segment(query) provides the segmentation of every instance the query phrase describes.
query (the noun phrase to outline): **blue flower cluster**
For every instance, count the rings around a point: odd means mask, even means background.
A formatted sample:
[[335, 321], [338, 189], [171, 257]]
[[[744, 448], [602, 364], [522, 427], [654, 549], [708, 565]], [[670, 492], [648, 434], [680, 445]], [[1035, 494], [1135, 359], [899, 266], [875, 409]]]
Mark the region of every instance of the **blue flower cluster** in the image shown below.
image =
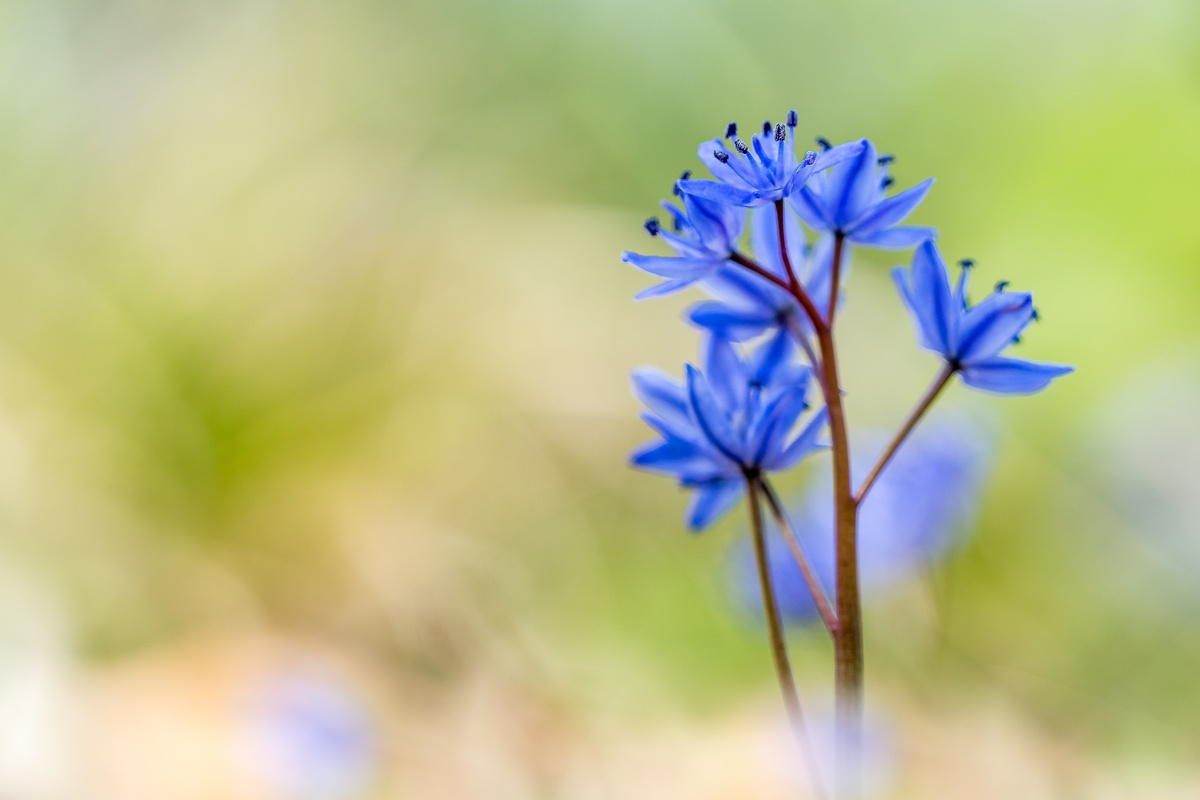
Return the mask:
[[1002, 393], [1035, 392], [1072, 368], [1031, 362], [1000, 354], [1036, 316], [1030, 295], [1002, 290], [971, 307], [966, 299], [966, 269], [954, 290], [934, 241], [935, 229], [902, 224], [929, 192], [933, 179], [890, 195], [892, 156], [879, 156], [873, 143], [864, 139], [833, 146], [819, 139], [820, 151], [795, 152], [796, 111], [780, 124], [767, 123], [746, 142], [731, 122], [723, 137], [702, 143], [698, 153], [713, 179], [694, 179], [686, 172], [673, 186], [678, 201], [662, 203], [671, 223], [648, 219], [645, 230], [668, 243], [674, 255], [623, 254], [624, 261], [663, 280], [638, 294], [637, 299], [662, 296], [697, 285], [713, 298], [690, 307], [686, 317], [707, 336], [702, 367], [689, 366], [683, 384], [653, 370], [635, 372], [635, 391], [650, 411], [643, 417], [661, 438], [634, 453], [634, 465], [673, 476], [695, 494], [686, 518], [693, 529], [706, 528], [737, 501], [748, 478], [789, 468], [815, 449], [825, 412], [815, 412], [798, 433], [810, 374], [819, 367], [813, 335], [832, 332], [830, 300], [838, 297], [853, 246], [890, 250], [916, 248], [909, 270], [897, 266], [894, 280], [916, 323], [919, 344], [943, 357], [947, 369], [973, 388]]

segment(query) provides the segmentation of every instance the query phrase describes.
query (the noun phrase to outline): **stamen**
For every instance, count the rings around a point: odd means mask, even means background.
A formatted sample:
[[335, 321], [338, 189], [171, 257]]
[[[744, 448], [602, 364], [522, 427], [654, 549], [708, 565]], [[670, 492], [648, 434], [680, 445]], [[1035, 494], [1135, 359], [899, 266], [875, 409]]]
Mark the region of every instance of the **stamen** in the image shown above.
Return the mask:
[[827, 151], [832, 149], [832, 145], [828, 140], [823, 137], [817, 137], [815, 141], [821, 147], [823, 151]]
[[762, 129], [762, 135], [767, 136], [771, 135], [772, 130], [772, 126], [770, 121], [764, 121]]
[[727, 125], [725, 134], [725, 138], [729, 138], [736, 137], [738, 127], [736, 122], [732, 122]]
[[887, 165], [895, 161], [895, 157], [890, 154], [886, 154], [877, 158], [877, 164], [881, 166]]
[[975, 266], [975, 262], [971, 259], [961, 259], [959, 264], [964, 270], [969, 269]]
[[680, 175], [680, 180], [687, 180], [691, 178], [692, 172], [691, 170], [686, 170]]
[[1005, 280], [1001, 280], [996, 283], [994, 289], [997, 292], [1002, 292], [1006, 289], [1009, 284], [1009, 282]]
[[715, 150], [713, 153], [714, 158], [716, 158], [719, 162], [724, 163], [728, 163], [730, 156], [726, 151], [722, 150]]
[[673, 195], [678, 197], [682, 196], [682, 192], [677, 181], [672, 187], [672, 191]]
[[1040, 321], [1040, 314], [1035, 306], [1032, 311], [1031, 317], [1032, 321]]
[[806, 166], [810, 166], [814, 164], [817, 158], [817, 153], [814, 151], [807, 151], [804, 163]]
[[746, 156], [749, 152], [749, 148], [744, 141], [738, 138], [733, 139], [733, 143], [738, 152]]
[[893, 177], [889, 176], [885, 176], [881, 181], [881, 188], [886, 189], [892, 185], [895, 181]]
[[782, 124], [776, 124], [774, 131], [774, 137], [775, 141], [780, 142], [784, 141], [786, 137], [786, 127]]
[[794, 110], [790, 110], [787, 115], [787, 126], [793, 128], [797, 127], [798, 121], [798, 113]]
[[660, 230], [660, 225], [659, 221], [655, 216], [645, 220], [644, 227], [651, 236], [657, 236]]

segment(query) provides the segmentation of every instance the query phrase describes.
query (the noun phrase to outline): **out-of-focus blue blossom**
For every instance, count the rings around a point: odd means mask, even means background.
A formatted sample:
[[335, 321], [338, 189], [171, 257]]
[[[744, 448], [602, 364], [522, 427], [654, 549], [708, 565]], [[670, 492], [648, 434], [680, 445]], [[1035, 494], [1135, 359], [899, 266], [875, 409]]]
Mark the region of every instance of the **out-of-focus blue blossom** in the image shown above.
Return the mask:
[[683, 289], [711, 275], [728, 263], [729, 256], [735, 251], [745, 225], [745, 210], [685, 194], [681, 196], [682, 209], [664, 200], [662, 206], [672, 218], [672, 230], [663, 229], [656, 217], [647, 221], [645, 227], [650, 234], [665, 239], [675, 252], [676, 256], [650, 256], [627, 252], [622, 253], [622, 261], [666, 280], [639, 293], [635, 300], [666, 295]]
[[824, 408], [794, 435], [799, 419], [808, 406], [806, 396], [810, 369], [794, 360], [794, 344], [782, 331], [743, 359], [729, 342], [714, 336], [708, 338], [703, 371], [687, 364], [686, 381], [682, 383], [654, 368], [643, 368], [633, 372], [634, 391], [649, 410], [641, 416], [662, 438], [637, 449], [630, 459], [636, 467], [677, 477], [680, 485], [695, 490], [686, 517], [689, 528], [702, 531], [737, 502], [743, 490], [746, 472], [785, 470], [822, 446], [817, 442], [826, 420]]
[[256, 687], [248, 699], [246, 710], [244, 755], [249, 769], [272, 786], [281, 796], [301, 800], [347, 800], [365, 795], [377, 775], [379, 755], [374, 727], [364, 706], [348, 689], [328, 679], [305, 675], [283, 673]]
[[[862, 140], [860, 149], [849, 159], [840, 159], [827, 171], [817, 171], [787, 199], [807, 225], [816, 231], [841, 235], [854, 244], [883, 249], [906, 249], [936, 236], [936, 229], [899, 225], [925, 197], [933, 183], [932, 178], [890, 197], [885, 194], [893, 179], [888, 174], [891, 157], [878, 157], [874, 145], [868, 140]], [[818, 157], [816, 164], [822, 164], [822, 157]], [[838, 151], [836, 146], [827, 153]]]
[[1004, 290], [1004, 283], [997, 284], [997, 290], [979, 303], [969, 307], [966, 295], [970, 261], [964, 262], [957, 286], [951, 290], [947, 268], [934, 242], [926, 241], [914, 253], [910, 272], [899, 266], [893, 270], [893, 278], [916, 326], [918, 342], [924, 348], [940, 354], [962, 377], [964, 383], [975, 388], [996, 393], [1019, 394], [1039, 391], [1055, 378], [1073, 371], [1073, 367], [1001, 356], [1000, 352], [1017, 340], [1021, 331], [1037, 317], [1031, 294]]
[[789, 111], [786, 125], [763, 122], [762, 133], [753, 135], [749, 144], [737, 136], [737, 125], [732, 123], [727, 127], [726, 136], [732, 146], [731, 151], [720, 138], [699, 145], [698, 156], [717, 180], [683, 180], [679, 185], [683, 192], [713, 201], [736, 206], [753, 207], [781, 200], [798, 191], [813, 174], [859, 155], [866, 141], [846, 143], [819, 153], [808, 150], [802, 159], [797, 159], [794, 149], [795, 128], [797, 123], [796, 111]]
[[[948, 554], [971, 523], [992, 457], [992, 442], [977, 425], [955, 418], [929, 419], [904, 442], [861, 504], [858, 521], [860, 577], [865, 592], [879, 591]], [[830, 480], [828, 474], [808, 487], [789, 520], [828, 597], [834, 594], [834, 529]], [[810, 593], [785, 541], [767, 514], [769, 564], [781, 611], [788, 620], [802, 624], [819, 618]], [[738, 594], [749, 607], [762, 609], [752, 550], [747, 541], [735, 551], [734, 574]], [[856, 485], [873, 462], [875, 453], [855, 453]]]
[[[723, 267], [703, 283], [703, 287], [719, 299], [696, 304], [688, 311], [688, 318], [695, 324], [731, 341], [745, 341], [770, 331], [796, 324], [804, 331], [811, 327], [808, 318], [791, 294], [738, 266], [732, 264]], [[808, 247], [796, 216], [789, 211], [785, 213], [785, 235], [789, 257], [800, 281], [823, 316], [828, 314], [833, 246], [832, 236], [821, 237], [812, 248]], [[762, 267], [783, 280], [787, 278], [780, 252], [777, 216], [774, 207], [764, 206], [750, 210], [750, 234], [753, 256]], [[841, 275], [845, 276], [848, 270], [844, 259]]]

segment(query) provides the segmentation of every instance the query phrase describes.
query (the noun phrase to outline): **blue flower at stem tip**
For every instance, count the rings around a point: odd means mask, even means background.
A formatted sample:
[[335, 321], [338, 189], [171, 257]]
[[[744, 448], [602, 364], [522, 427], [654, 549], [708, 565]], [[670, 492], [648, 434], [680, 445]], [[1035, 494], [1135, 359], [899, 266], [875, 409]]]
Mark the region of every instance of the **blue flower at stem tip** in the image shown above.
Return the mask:
[[947, 266], [933, 241], [925, 241], [914, 253], [909, 272], [899, 265], [891, 272], [902, 299], [914, 320], [919, 344], [926, 349], [940, 354], [947, 362], [948, 367], [961, 375], [963, 382], [972, 387], [994, 393], [1015, 394], [1034, 393], [1044, 388], [1055, 378], [1073, 371], [1073, 366], [1036, 362], [1000, 355], [1037, 316], [1030, 293], [1005, 291], [1005, 283], [997, 284], [996, 291], [974, 306], [968, 305], [966, 292], [971, 261], [964, 261], [956, 288], [951, 289]]
[[679, 291], [714, 273], [724, 265], [735, 250], [745, 224], [745, 212], [741, 209], [682, 193], [682, 209], [666, 200], [660, 205], [671, 215], [673, 232], [663, 229], [655, 217], [644, 223], [650, 235], [663, 238], [675, 250], [676, 256], [650, 256], [627, 252], [622, 253], [622, 261], [666, 280], [637, 294], [637, 300], [666, 295]]
[[[840, 235], [853, 244], [881, 249], [906, 249], [937, 236], [934, 228], [899, 225], [922, 201], [934, 182], [932, 178], [890, 197], [885, 194], [893, 179], [888, 175], [891, 156], [878, 157], [874, 145], [864, 138], [860, 150], [848, 159], [839, 159], [828, 171], [816, 173], [788, 197], [788, 201], [808, 226], [816, 231]], [[827, 154], [839, 150], [834, 146]]]
[[732, 151], [718, 138], [699, 145], [698, 156], [717, 180], [682, 180], [678, 187], [686, 194], [692, 194], [710, 201], [745, 207], [754, 207], [784, 199], [801, 188], [811, 175], [860, 154], [866, 140], [843, 144], [820, 153], [807, 151], [802, 159], [797, 159], [794, 148], [797, 113], [789, 110], [786, 125], [763, 122], [762, 133], [753, 135], [749, 144], [737, 136], [737, 123], [727, 125], [726, 136], [732, 146]]
[[683, 384], [653, 368], [640, 368], [632, 374], [635, 393], [648, 409], [641, 417], [662, 437], [636, 450], [630, 458], [636, 467], [676, 477], [680, 485], [694, 491], [686, 516], [688, 527], [698, 531], [707, 527], [738, 502], [748, 477], [766, 471], [786, 470], [823, 446], [818, 440], [827, 418], [823, 408], [796, 432], [799, 419], [808, 407], [806, 396], [810, 369], [794, 360], [795, 346], [783, 331], [742, 358], [729, 341], [709, 336], [702, 370], [688, 364]]
[[[793, 335], [806, 336], [812, 324], [793, 296], [782, 288], [747, 272], [743, 267], [728, 264], [704, 281], [702, 286], [718, 299], [696, 304], [689, 309], [688, 318], [693, 324], [710, 331], [715, 335], [733, 341], [745, 341], [781, 328], [790, 330]], [[830, 290], [833, 248], [833, 238], [825, 235], [809, 248], [794, 213], [785, 213], [785, 234], [790, 263], [798, 267], [799, 279], [822, 316], [826, 316]], [[750, 237], [753, 254], [758, 264], [785, 282], [787, 277], [780, 254], [778, 224], [775, 208], [764, 206], [750, 210]], [[841, 273], [843, 279], [847, 273], [848, 258], [844, 256]]]

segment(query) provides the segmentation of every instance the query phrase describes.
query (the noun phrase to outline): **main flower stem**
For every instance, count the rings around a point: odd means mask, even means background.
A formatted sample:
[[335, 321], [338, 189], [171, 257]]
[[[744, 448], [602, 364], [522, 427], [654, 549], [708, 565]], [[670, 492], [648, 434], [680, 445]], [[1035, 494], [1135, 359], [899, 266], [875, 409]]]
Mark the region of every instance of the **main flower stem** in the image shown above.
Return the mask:
[[790, 666], [782, 623], [771, 578], [766, 543], [758, 494], [759, 486], [759, 475], [748, 472], [746, 476], [747, 499], [758, 574], [763, 601], [763, 605], [774, 663], [784, 702], [792, 728], [807, 764], [816, 796], [821, 797], [819, 764], [807, 733], [799, 698]]

